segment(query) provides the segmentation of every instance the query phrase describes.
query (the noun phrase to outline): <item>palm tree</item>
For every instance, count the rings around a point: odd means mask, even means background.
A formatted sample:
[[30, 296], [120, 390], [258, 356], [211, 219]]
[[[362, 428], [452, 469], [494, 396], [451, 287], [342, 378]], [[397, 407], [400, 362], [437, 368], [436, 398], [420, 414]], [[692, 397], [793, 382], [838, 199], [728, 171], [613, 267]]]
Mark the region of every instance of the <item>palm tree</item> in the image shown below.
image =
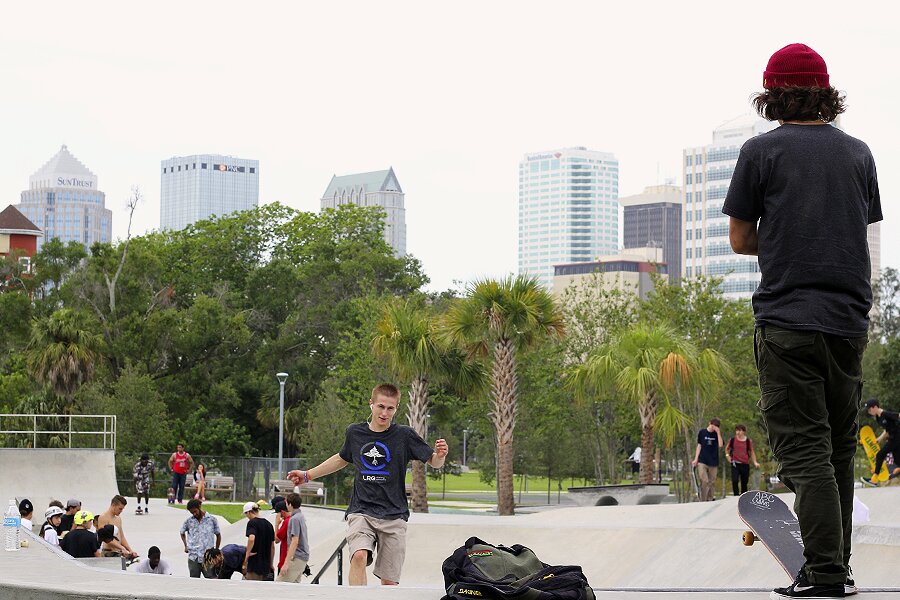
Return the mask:
[[571, 374], [573, 383], [581, 394], [607, 389], [614, 389], [636, 404], [641, 421], [641, 448], [640, 483], [651, 483], [655, 432], [659, 431], [667, 444], [671, 444], [677, 434], [689, 419], [672, 401], [673, 396], [689, 389], [708, 393], [723, 382], [730, 372], [727, 361], [713, 349], [699, 350], [688, 340], [666, 325], [639, 324], [626, 330], [590, 354], [583, 364], [576, 366]]
[[[463, 360], [458, 350], [448, 348], [438, 334], [438, 320], [426, 310], [406, 301], [387, 304], [382, 319], [376, 324], [376, 334], [373, 340], [373, 348], [376, 354], [387, 359], [390, 368], [399, 377], [410, 382], [408, 417], [409, 425], [424, 439], [427, 435], [429, 404], [429, 383], [436, 381], [446, 382], [457, 389], [467, 391], [477, 386], [481, 377], [479, 365]], [[424, 463], [415, 460], [412, 464], [412, 511], [417, 512], [428, 512], [426, 471]]]
[[44, 319], [37, 320], [33, 323], [31, 338], [27, 351], [27, 363], [30, 371], [39, 382], [50, 387], [57, 396], [65, 401], [66, 411], [71, 410], [72, 399], [80, 387], [92, 379], [96, 365], [102, 361], [102, 338], [86, 329], [81, 316], [69, 309], [61, 309]]
[[498, 511], [500, 515], [514, 515], [513, 478], [513, 438], [518, 408], [517, 353], [523, 349], [535, 346], [548, 337], [561, 335], [564, 329], [562, 316], [551, 294], [540, 286], [536, 279], [523, 276], [509, 277], [499, 280], [481, 280], [469, 286], [466, 297], [452, 307], [446, 319], [446, 336], [473, 356], [491, 356], [491, 391], [492, 411], [489, 415], [495, 430], [495, 441], [497, 445], [497, 477]]

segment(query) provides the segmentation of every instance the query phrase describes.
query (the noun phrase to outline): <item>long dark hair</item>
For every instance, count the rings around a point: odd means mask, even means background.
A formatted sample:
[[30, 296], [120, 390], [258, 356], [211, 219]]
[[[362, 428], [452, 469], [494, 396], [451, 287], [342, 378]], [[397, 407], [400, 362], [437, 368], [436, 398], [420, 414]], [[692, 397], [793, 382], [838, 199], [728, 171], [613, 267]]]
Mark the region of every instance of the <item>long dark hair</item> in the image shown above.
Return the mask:
[[766, 90], [753, 96], [751, 101], [755, 109], [760, 116], [771, 121], [821, 121], [827, 123], [834, 121], [837, 116], [846, 111], [845, 96], [833, 87], [824, 88], [818, 87], [778, 87]]

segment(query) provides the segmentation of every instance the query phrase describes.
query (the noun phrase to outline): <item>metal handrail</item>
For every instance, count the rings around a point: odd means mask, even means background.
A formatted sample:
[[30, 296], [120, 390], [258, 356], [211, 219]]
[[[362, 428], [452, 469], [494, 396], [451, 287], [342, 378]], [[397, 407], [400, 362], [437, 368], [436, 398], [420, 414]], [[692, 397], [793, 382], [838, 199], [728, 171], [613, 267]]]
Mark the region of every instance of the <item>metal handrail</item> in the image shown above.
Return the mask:
[[335, 559], [336, 557], [338, 562], [337, 567], [337, 585], [342, 585], [343, 559], [343, 549], [348, 542], [345, 538], [338, 546], [311, 582], [311, 584], [319, 584], [321, 577]]
[[[72, 434], [83, 435], [93, 435], [102, 436], [103, 449], [116, 449], [117, 415], [75, 415], [6, 413], [0, 415], [0, 424], [4, 418], [32, 419], [32, 429], [0, 429], [0, 434], [32, 435], [32, 448], [38, 448], [38, 435], [55, 434], [67, 435], [68, 439], [68, 447], [72, 449]], [[74, 431], [72, 425], [74, 419], [102, 419], [102, 431]], [[67, 428], [58, 430], [54, 429], [38, 429], [38, 419], [50, 419], [67, 419]]]

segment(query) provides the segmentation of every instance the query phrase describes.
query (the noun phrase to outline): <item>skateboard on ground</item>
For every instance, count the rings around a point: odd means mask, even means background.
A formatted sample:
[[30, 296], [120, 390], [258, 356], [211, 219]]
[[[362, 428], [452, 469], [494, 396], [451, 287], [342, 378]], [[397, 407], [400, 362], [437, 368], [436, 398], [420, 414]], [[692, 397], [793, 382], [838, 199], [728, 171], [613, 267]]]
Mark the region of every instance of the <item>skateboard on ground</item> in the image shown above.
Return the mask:
[[738, 512], [741, 519], [751, 530], [743, 532], [742, 539], [744, 545], [751, 546], [757, 541], [761, 542], [773, 556], [784, 570], [791, 582], [806, 562], [803, 553], [804, 548], [801, 536], [799, 522], [788, 506], [775, 495], [764, 491], [752, 490], [741, 495], [738, 504]]
[[876, 462], [876, 456], [880, 449], [876, 436], [871, 426], [867, 425], [860, 428], [860, 443], [864, 448], [869, 462], [870, 470], [873, 474], [871, 478], [872, 482], [877, 483], [884, 482], [888, 480], [890, 476], [887, 466], [883, 462], [881, 470], [877, 473], [874, 473]]

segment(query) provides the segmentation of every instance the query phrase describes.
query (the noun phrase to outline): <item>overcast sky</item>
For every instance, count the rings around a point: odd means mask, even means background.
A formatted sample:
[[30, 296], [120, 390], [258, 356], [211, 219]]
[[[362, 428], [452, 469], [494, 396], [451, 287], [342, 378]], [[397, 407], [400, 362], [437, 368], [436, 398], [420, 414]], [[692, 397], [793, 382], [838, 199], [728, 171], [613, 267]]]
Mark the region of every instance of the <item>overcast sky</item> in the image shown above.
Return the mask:
[[21, 2], [5, 6], [0, 46], [0, 207], [17, 202], [31, 175], [64, 144], [95, 174], [114, 214], [113, 237], [125, 236], [125, 204], [131, 185], [140, 185], [146, 198], [135, 214], [137, 234], [159, 227], [160, 160], [177, 155], [218, 153], [260, 160], [260, 203], [278, 202], [313, 212], [332, 175], [393, 167], [406, 194], [408, 250], [422, 260], [433, 289], [446, 289], [454, 281], [515, 272], [517, 247], [517, 163], [525, 153], [577, 145], [615, 153], [620, 162], [620, 196], [629, 195], [672, 177], [680, 184], [681, 149], [710, 142], [713, 127], [750, 110], [748, 97], [759, 89], [767, 57], [787, 43], [806, 42], [826, 58], [833, 85], [846, 92], [849, 108], [842, 120], [843, 129], [868, 143], [878, 164], [884, 211], [882, 265], [900, 267], [900, 235], [896, 235], [900, 127], [896, 118], [900, 87], [900, 28], [887, 2], [802, 4], [805, 14], [768, 16], [758, 11], [765, 3], [689, 2], [415, 2]]

